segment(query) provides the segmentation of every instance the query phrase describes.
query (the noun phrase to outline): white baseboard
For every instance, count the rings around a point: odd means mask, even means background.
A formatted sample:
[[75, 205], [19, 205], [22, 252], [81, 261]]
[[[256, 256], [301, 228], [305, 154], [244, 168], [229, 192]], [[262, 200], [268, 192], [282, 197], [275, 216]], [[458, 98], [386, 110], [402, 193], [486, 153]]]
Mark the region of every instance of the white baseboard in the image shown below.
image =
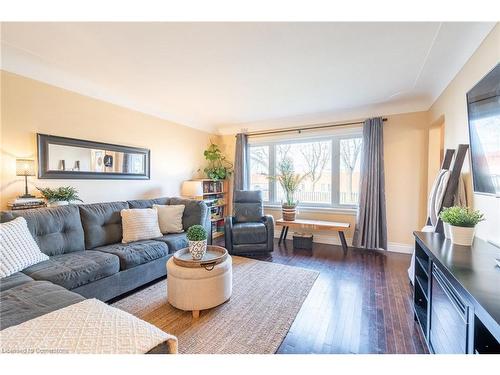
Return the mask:
[[405, 244], [401, 243], [389, 242], [388, 245], [388, 251], [393, 252], [409, 254], [413, 254], [414, 250], [414, 245]]
[[[388, 242], [388, 251], [392, 252], [409, 254], [413, 254], [413, 245], [392, 242]], [[341, 245], [338, 235], [320, 234], [314, 234], [314, 242], [319, 243], [337, 245]], [[347, 241], [348, 246], [352, 246], [352, 238], [346, 238], [346, 243]], [[279, 238], [280, 234], [280, 230], [275, 230], [275, 238]], [[293, 233], [294, 232], [290, 231], [287, 237], [288, 239], [292, 239]]]

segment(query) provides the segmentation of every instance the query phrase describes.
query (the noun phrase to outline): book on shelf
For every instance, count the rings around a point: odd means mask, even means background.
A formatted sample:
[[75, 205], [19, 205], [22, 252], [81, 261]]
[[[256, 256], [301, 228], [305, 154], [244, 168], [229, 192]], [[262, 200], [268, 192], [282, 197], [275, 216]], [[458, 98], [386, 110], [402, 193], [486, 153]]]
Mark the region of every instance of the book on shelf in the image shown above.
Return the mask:
[[212, 232], [212, 238], [216, 238], [222, 236], [224, 233], [224, 218], [226, 214], [225, 207], [226, 209], [226, 198], [227, 180], [207, 180], [202, 180], [203, 192], [203, 201], [208, 207], [210, 211], [211, 226]]
[[34, 197], [32, 198], [17, 198], [11, 201], [10, 204], [33, 204], [37, 203], [38, 204], [43, 203], [45, 202], [43, 198], [38, 198]]
[[203, 181], [203, 190], [204, 194], [216, 194], [224, 192], [224, 181], [218, 181], [207, 180]]
[[45, 207], [46, 203], [44, 199], [40, 198], [17, 198], [7, 203], [8, 207], [13, 210], [22, 209], [36, 208], [41, 207]]
[[212, 222], [212, 238], [216, 238], [221, 236], [224, 235], [224, 223], [219, 221], [215, 221], [217, 222]]

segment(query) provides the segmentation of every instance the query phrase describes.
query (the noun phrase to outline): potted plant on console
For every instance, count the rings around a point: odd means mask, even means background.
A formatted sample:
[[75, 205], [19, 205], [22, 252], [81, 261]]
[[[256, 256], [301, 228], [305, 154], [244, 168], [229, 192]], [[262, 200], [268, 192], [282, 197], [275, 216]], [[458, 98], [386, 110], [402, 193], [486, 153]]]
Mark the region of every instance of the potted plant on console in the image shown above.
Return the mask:
[[294, 221], [296, 214], [296, 208], [299, 202], [295, 199], [295, 195], [299, 188], [300, 184], [308, 175], [308, 174], [301, 175], [296, 173], [293, 162], [289, 157], [284, 157], [278, 165], [278, 172], [276, 176], [270, 178], [277, 180], [283, 189], [285, 196], [285, 200], [282, 204], [282, 212], [283, 220], [288, 221]]
[[206, 252], [207, 246], [207, 232], [205, 228], [201, 225], [194, 225], [189, 227], [187, 231], [187, 238], [189, 242], [189, 251], [191, 255], [194, 260], [202, 260]]
[[42, 188], [36, 187], [47, 201], [48, 207], [54, 207], [63, 205], [67, 205], [72, 202], [77, 201], [84, 202], [78, 197], [78, 192], [75, 188], [68, 186], [65, 186], [57, 188]]
[[479, 210], [473, 210], [469, 207], [453, 206], [442, 210], [440, 214], [441, 219], [445, 225], [449, 225], [449, 232], [451, 240], [454, 244], [468, 246], [472, 245], [476, 225], [485, 219], [483, 215]]

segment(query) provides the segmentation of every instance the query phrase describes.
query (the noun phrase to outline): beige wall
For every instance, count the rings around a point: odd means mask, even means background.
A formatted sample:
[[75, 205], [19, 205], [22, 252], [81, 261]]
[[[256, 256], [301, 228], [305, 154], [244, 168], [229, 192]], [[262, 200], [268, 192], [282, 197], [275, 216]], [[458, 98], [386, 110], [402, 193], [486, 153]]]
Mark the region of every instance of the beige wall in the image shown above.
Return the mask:
[[29, 186], [32, 194], [35, 190], [35, 186], [52, 186], [71, 185], [79, 190], [81, 198], [86, 202], [108, 201], [150, 197], [178, 195], [181, 182], [194, 176], [204, 163], [203, 152], [209, 141], [209, 134], [207, 133], [94, 99], [26, 78], [2, 71], [1, 76], [1, 164], [0, 206], [5, 209], [7, 201], [23, 192], [24, 182], [22, 178], [15, 176], [15, 157], [36, 158], [36, 132], [42, 133], [147, 148], [151, 149], [151, 180], [126, 181], [122, 180], [39, 180], [29, 177]]
[[[421, 227], [425, 222], [426, 216], [428, 137], [428, 112], [418, 112], [388, 116], [388, 120], [384, 125], [384, 142], [387, 210], [388, 228], [388, 239], [392, 247], [399, 245], [409, 245], [413, 244], [412, 231]], [[352, 214], [303, 211], [299, 213], [301, 218], [349, 222], [353, 228], [346, 234], [351, 239], [356, 217]], [[223, 149], [231, 160], [234, 159], [235, 135], [226, 135], [218, 138], [223, 145]], [[267, 212], [277, 218], [281, 215], [279, 210], [268, 209]], [[328, 233], [320, 233], [320, 236], [324, 236]], [[336, 241], [335, 234], [332, 239]]]
[[[466, 93], [489, 71], [500, 62], [500, 25], [497, 24], [473, 55], [429, 110], [430, 119], [431, 123], [442, 117], [444, 121], [445, 131], [445, 148], [456, 148], [459, 143], [469, 144], [466, 100]], [[500, 199], [472, 193], [472, 186], [470, 176], [470, 166], [469, 159], [466, 159], [463, 170], [466, 177], [469, 202], [473, 207], [484, 212], [487, 220], [478, 226], [477, 235], [485, 239], [495, 239], [500, 242]]]
[[429, 196], [432, 186], [437, 175], [441, 167], [444, 155], [444, 124], [441, 120], [431, 125], [428, 131], [428, 158], [427, 181], [427, 196]]

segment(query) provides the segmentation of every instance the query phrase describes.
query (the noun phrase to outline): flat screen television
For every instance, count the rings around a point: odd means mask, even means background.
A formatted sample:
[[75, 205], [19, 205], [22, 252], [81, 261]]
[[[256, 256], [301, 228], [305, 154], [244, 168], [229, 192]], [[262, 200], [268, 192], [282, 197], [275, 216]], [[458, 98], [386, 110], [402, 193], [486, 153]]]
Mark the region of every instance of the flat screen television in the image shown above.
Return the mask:
[[500, 64], [497, 64], [490, 72], [467, 93], [467, 101], [469, 133], [471, 157], [473, 187], [475, 193], [486, 194], [500, 197]]

